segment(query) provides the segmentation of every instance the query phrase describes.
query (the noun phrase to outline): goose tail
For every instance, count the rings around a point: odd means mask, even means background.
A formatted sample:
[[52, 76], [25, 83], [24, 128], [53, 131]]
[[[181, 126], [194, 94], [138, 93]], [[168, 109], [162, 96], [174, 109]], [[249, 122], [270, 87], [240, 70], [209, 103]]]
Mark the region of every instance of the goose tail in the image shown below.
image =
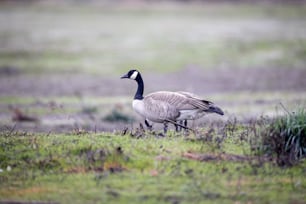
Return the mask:
[[220, 115], [224, 115], [224, 112], [221, 110], [222, 109], [214, 105], [210, 105], [208, 111], [209, 112], [216, 113]]

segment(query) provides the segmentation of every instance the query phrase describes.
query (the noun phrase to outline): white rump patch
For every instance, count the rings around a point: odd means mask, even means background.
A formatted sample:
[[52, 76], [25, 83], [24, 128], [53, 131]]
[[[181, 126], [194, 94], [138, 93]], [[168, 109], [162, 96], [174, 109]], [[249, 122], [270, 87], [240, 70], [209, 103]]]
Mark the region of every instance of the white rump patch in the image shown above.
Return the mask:
[[176, 120], [180, 121], [181, 120], [191, 120], [198, 119], [200, 115], [201, 116], [202, 116], [201, 114], [201, 110], [197, 109], [193, 110], [182, 110], [180, 111], [180, 115]]
[[137, 70], [136, 72], [135, 70], [132, 75], [129, 77], [134, 80], [135, 80], [138, 74]]

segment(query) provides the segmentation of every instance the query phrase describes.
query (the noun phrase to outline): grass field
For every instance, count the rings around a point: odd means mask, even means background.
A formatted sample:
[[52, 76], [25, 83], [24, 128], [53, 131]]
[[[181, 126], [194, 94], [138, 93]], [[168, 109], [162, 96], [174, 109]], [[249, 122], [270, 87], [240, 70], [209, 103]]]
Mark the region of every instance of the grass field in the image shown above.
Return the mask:
[[[144, 203], [233, 203], [237, 202], [266, 203], [305, 203], [305, 162], [291, 168], [281, 168], [270, 162], [262, 162], [259, 157], [253, 160], [239, 160], [221, 159], [223, 154], [232, 154], [244, 156], [252, 154], [249, 147], [249, 138], [240, 139], [238, 131], [232, 135], [228, 134], [220, 143], [221, 133], [212, 134], [210, 140], [208, 135], [191, 136], [187, 137], [173, 133], [169, 134], [166, 138], [147, 133], [138, 138], [136, 132], [128, 133], [127, 135], [107, 133], [79, 133], [59, 135], [1, 133], [1, 165], [5, 167], [0, 174], [1, 184], [0, 193], [2, 200], [28, 200], [55, 201], [62, 203]], [[198, 154], [221, 155], [216, 159], [199, 161], [194, 159]]]
[[[306, 165], [305, 158], [293, 166], [278, 166], [274, 155], [266, 155], [259, 151], [264, 127], [261, 122], [305, 108], [306, 98], [306, 4], [248, 3], [197, 3], [185, 4], [164, 2], [160, 3], [135, 3], [118, 4], [93, 2], [89, 4], [45, 1], [28, 3], [0, 2], [0, 203], [11, 201], [29, 202], [34, 201], [57, 203], [279, 203], [306, 203]], [[194, 92], [219, 105], [226, 112], [224, 117], [208, 116], [196, 122], [196, 134], [175, 133], [172, 128], [165, 137], [160, 134], [162, 126], [154, 125], [154, 132], [142, 131], [140, 124], [141, 120], [133, 111], [130, 104], [135, 90], [135, 83], [118, 79], [131, 68], [137, 68], [142, 72], [145, 80], [145, 93], [162, 89], [175, 91], [182, 90]], [[23, 121], [19, 115], [32, 117], [33, 121]]]

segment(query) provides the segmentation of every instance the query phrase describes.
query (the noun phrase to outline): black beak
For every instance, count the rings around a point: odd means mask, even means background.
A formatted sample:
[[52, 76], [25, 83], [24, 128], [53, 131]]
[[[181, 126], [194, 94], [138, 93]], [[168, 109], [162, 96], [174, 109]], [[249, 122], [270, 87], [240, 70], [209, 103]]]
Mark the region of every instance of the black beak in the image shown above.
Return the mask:
[[128, 78], [129, 78], [128, 74], [126, 74], [122, 76], [121, 79]]

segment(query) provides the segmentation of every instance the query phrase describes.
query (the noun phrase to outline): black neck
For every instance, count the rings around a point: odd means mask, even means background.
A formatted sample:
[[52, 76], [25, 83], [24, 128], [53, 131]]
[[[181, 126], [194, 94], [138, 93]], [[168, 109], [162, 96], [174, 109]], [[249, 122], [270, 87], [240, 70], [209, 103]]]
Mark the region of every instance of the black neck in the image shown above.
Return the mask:
[[134, 99], [142, 100], [143, 98], [144, 85], [143, 80], [139, 72], [135, 80], [137, 81], [138, 87], [136, 93], [134, 97]]

